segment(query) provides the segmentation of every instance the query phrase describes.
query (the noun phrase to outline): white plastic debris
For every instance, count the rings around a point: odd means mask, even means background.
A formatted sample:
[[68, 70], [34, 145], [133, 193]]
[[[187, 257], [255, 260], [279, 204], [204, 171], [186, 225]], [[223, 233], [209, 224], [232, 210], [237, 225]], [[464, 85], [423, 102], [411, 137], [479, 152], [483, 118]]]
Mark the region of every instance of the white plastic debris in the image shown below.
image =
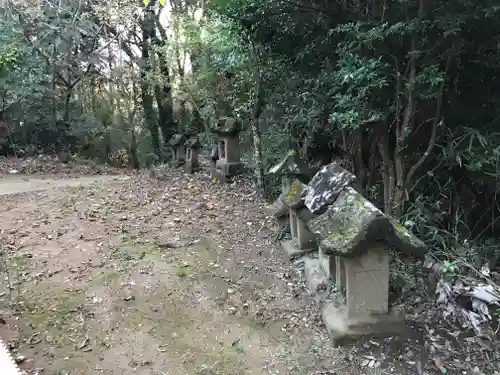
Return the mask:
[[477, 299], [481, 300], [489, 304], [493, 304], [498, 305], [500, 301], [500, 297], [492, 285], [485, 285], [483, 284], [475, 286], [471, 292], [465, 293], [465, 295]]
[[26, 374], [22, 371], [20, 369], [11, 355], [8, 349], [2, 340], [0, 340], [0, 367], [2, 375], [24, 375]]
[[[500, 301], [500, 297], [494, 287], [490, 285], [486, 285], [482, 284], [472, 287], [472, 290], [464, 291], [469, 288], [465, 286], [461, 283], [457, 283], [453, 289], [448, 282], [441, 278], [437, 285], [436, 290], [437, 298], [436, 303], [443, 308], [443, 317], [452, 316], [456, 318], [463, 324], [473, 329], [479, 335], [484, 324], [491, 321], [491, 317], [489, 313], [488, 305], [499, 305]], [[457, 297], [465, 297], [469, 302], [471, 309], [466, 308], [457, 303]]]

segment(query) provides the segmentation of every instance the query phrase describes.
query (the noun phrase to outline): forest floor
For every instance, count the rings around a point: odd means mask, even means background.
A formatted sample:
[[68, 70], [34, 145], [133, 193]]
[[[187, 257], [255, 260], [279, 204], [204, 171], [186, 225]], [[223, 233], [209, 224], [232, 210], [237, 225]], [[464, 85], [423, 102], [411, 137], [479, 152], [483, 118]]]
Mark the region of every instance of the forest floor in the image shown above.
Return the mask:
[[[308, 295], [300, 269], [293, 267], [272, 241], [274, 224], [250, 188], [242, 184], [214, 185], [205, 175], [187, 176], [171, 170], [162, 182], [139, 175], [70, 178], [66, 177], [0, 176], [0, 226], [5, 274], [0, 297], [0, 337], [8, 342], [24, 368], [33, 374], [121, 374], [229, 375], [278, 374], [303, 375], [423, 373], [409, 353], [411, 346], [399, 341], [399, 350], [389, 355], [383, 341], [370, 341], [356, 347], [338, 349], [333, 347], [321, 323], [316, 306]], [[375, 364], [379, 368], [366, 368], [367, 363]]]

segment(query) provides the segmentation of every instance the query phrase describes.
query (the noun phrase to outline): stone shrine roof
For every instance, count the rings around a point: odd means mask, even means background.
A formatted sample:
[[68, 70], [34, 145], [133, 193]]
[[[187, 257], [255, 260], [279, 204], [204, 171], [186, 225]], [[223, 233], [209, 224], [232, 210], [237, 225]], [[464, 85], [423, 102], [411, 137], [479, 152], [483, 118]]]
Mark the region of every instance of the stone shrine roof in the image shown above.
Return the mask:
[[240, 132], [241, 128], [239, 121], [232, 117], [220, 117], [216, 125], [212, 128], [212, 132], [213, 132], [219, 135], [226, 136], [232, 136], [236, 135]]
[[419, 256], [423, 256], [427, 250], [426, 245], [412, 234], [403, 226], [384, 214], [370, 202], [354, 189], [348, 186], [342, 189], [333, 203], [327, 207], [326, 211], [308, 222], [308, 227], [318, 238], [320, 246], [326, 255], [336, 255], [346, 257], [355, 257], [367, 251], [379, 242], [384, 242], [398, 251]]
[[186, 137], [182, 134], [174, 134], [170, 140], [169, 140], [168, 144], [173, 147], [179, 146], [184, 141]]
[[292, 183], [288, 190], [284, 192], [283, 196], [283, 200], [287, 206], [293, 209], [297, 209], [304, 206], [304, 202], [303, 198], [304, 194], [307, 190], [307, 186], [299, 180], [295, 179]]
[[295, 150], [290, 150], [282, 161], [277, 164], [271, 168], [268, 172], [268, 174], [273, 175], [282, 175], [293, 176], [297, 178], [302, 182], [305, 183], [309, 182], [309, 180], [311, 173], [310, 169], [300, 158], [298, 154]]
[[304, 199], [305, 206], [314, 214], [319, 214], [325, 211], [329, 205], [333, 203], [337, 198], [342, 190], [346, 187], [350, 185], [355, 181], [356, 177], [351, 173], [336, 163], [332, 163], [322, 167], [309, 182], [307, 192]]
[[280, 218], [286, 215], [288, 215], [288, 205], [285, 203], [284, 198], [284, 194], [282, 193], [272, 204], [267, 207], [268, 212], [275, 218]]
[[186, 148], [197, 149], [201, 147], [201, 144], [198, 137], [196, 136], [191, 136], [186, 140], [184, 144]]

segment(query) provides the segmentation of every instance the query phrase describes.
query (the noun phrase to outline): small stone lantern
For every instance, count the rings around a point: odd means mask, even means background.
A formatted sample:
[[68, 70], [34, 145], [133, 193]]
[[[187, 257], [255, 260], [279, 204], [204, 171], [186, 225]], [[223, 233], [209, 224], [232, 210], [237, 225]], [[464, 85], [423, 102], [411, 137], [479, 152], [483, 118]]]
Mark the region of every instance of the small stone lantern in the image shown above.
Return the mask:
[[191, 174], [198, 170], [199, 166], [198, 155], [201, 145], [197, 136], [193, 136], [188, 138], [184, 144], [185, 148], [186, 148], [185, 161], [184, 167], [186, 172]]
[[[327, 193], [325, 189], [309, 190], [305, 203], [315, 216], [308, 221], [309, 228], [317, 237], [319, 250], [328, 261], [320, 263], [327, 273], [337, 286], [337, 297], [323, 305], [322, 318], [337, 346], [348, 340], [362, 336], [398, 333], [403, 327], [403, 320], [400, 315], [390, 310], [388, 301], [389, 291], [389, 253], [390, 249], [423, 257], [426, 251], [425, 244], [410, 233], [402, 226], [383, 213], [346, 182], [351, 181], [350, 173], [337, 166], [331, 165], [321, 170], [322, 178], [316, 178], [316, 188], [322, 180], [324, 186], [333, 184], [336, 188]], [[336, 170], [337, 174], [328, 174], [328, 167], [330, 171]]]
[[278, 222], [281, 228], [289, 224], [289, 212], [288, 207], [285, 202], [285, 194], [291, 190], [291, 186], [294, 180], [298, 180], [303, 183], [307, 183], [310, 178], [310, 171], [306, 164], [299, 158], [298, 153], [294, 150], [290, 150], [282, 161], [270, 169], [267, 174], [270, 175], [281, 177], [282, 187], [282, 193], [277, 199], [269, 208], [270, 213]]
[[282, 192], [288, 191], [290, 188], [293, 181], [297, 179], [301, 182], [305, 184], [309, 182], [311, 175], [310, 170], [306, 164], [301, 160], [296, 150], [290, 150], [285, 157], [281, 162], [277, 164], [268, 171], [268, 175], [280, 176], [282, 181]]
[[240, 160], [239, 145], [239, 133], [241, 129], [239, 123], [235, 118], [227, 117], [221, 117], [216, 125], [212, 130], [218, 137], [218, 160], [216, 161], [215, 174], [214, 172], [215, 177], [222, 181], [223, 181], [239, 173], [242, 168], [242, 164]]
[[292, 239], [289, 241], [283, 241], [282, 246], [287, 253], [292, 258], [294, 258], [317, 250], [316, 239], [314, 235], [309, 229], [306, 223], [313, 217], [304, 205], [303, 195], [307, 190], [307, 186], [298, 180], [294, 180], [291, 184], [290, 188], [284, 193], [284, 202], [289, 209], [289, 219], [291, 235]]
[[174, 134], [167, 144], [171, 147], [172, 147], [174, 156], [174, 160], [177, 165], [180, 165], [184, 163], [185, 159], [185, 147], [184, 145], [186, 138], [183, 134]]
[[[336, 200], [343, 189], [355, 182], [356, 178], [354, 175], [336, 163], [332, 163], [319, 169], [308, 184], [308, 190], [304, 198], [304, 204], [313, 215], [319, 215], [326, 211], [331, 204]], [[320, 246], [318, 257], [323, 269], [329, 278], [333, 275], [329, 272], [336, 269], [335, 258], [329, 257], [324, 254]], [[342, 261], [337, 258], [337, 265]]]

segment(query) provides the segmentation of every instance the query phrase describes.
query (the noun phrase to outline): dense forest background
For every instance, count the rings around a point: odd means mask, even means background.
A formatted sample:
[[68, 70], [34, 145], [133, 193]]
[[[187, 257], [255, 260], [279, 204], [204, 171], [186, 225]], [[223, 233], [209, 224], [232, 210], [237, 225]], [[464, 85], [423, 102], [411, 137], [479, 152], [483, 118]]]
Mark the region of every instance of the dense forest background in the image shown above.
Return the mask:
[[205, 143], [210, 143], [209, 127], [222, 115], [236, 116], [243, 123], [242, 148], [246, 162], [254, 169], [257, 184], [269, 198], [280, 187], [262, 173], [281, 158], [291, 143], [298, 144], [302, 157], [313, 166], [339, 159], [358, 176], [359, 188], [387, 213], [393, 215], [448, 259], [445, 264], [451, 272], [497, 266], [499, 218], [500, 102], [500, 6], [496, 0], [347, 1], [251, 0], [177, 0], [164, 2], [69, 0], [29, 0], [25, 2], [5, 2], [0, 11], [0, 156], [32, 156], [42, 152], [89, 158], [119, 166], [139, 167], [167, 159], [166, 141], [179, 130], [200, 133]]

